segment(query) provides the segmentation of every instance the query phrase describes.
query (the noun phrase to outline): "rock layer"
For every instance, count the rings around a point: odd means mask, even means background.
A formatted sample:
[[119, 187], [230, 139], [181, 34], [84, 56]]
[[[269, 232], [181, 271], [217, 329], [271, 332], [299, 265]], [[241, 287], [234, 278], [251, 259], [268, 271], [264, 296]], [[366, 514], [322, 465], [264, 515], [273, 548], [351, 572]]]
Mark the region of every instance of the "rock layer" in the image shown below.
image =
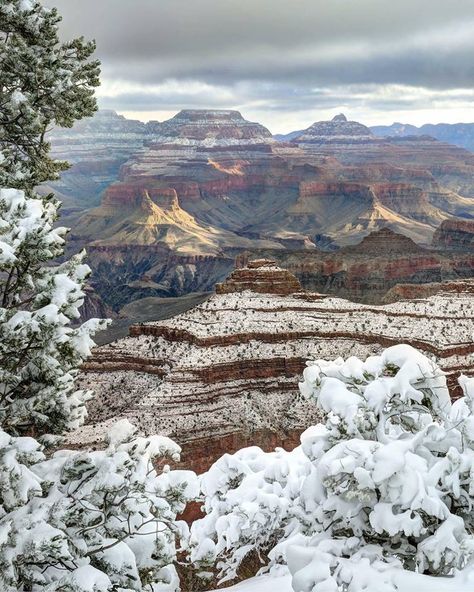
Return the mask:
[[[372, 135], [369, 129], [340, 115], [330, 122], [316, 123], [290, 143], [277, 143], [263, 126], [247, 121], [236, 111], [184, 110], [168, 121], [140, 124], [106, 111], [74, 128], [52, 137], [58, 156], [72, 159], [73, 167], [59, 190], [69, 194], [79, 186], [78, 200], [96, 200], [102, 194], [102, 204], [71, 221], [75, 249], [87, 246], [95, 290], [116, 310], [130, 301], [149, 296], [181, 296], [190, 291], [208, 291], [230, 271], [233, 258], [244, 250], [269, 249], [284, 251], [307, 250], [310, 267], [317, 268], [318, 248], [343, 247], [357, 243], [368, 234], [387, 227], [423, 245], [431, 244], [433, 233], [443, 221], [454, 216], [466, 219], [474, 217], [474, 154], [426, 137], [381, 139]], [[404, 257], [402, 281], [438, 281], [448, 276], [436, 255], [426, 254], [422, 257], [415, 254]], [[318, 283], [311, 288], [332, 291], [341, 283], [351, 289], [352, 279], [365, 274], [350, 263], [350, 271], [336, 262], [333, 271], [322, 269]], [[305, 275], [308, 265], [304, 257], [293, 270]], [[470, 263], [464, 260], [458, 277], [463, 277]], [[385, 281], [379, 274], [376, 281], [379, 293]], [[389, 279], [397, 273], [390, 269], [386, 274]], [[436, 277], [432, 269], [442, 269]]]
[[[81, 386], [94, 388], [96, 395], [89, 408], [89, 424], [70, 436], [70, 444], [97, 445], [105, 429], [118, 418], [127, 417], [145, 434], [160, 432], [175, 438], [184, 448], [183, 463], [202, 472], [221, 454], [257, 442], [266, 450], [276, 445], [293, 446], [302, 430], [319, 417], [313, 404], [299, 398], [297, 382], [307, 359], [357, 356], [363, 358], [395, 343], [408, 342], [435, 358], [448, 374], [451, 385], [459, 372], [474, 372], [472, 333], [474, 329], [472, 294], [467, 292], [440, 294], [421, 300], [374, 307], [309, 293], [279, 294], [247, 291], [235, 292], [236, 279], [230, 279], [232, 286], [193, 309], [166, 321], [137, 325], [131, 328], [129, 337], [96, 349], [92, 358], [85, 366], [79, 381]], [[281, 276], [282, 270], [259, 263], [244, 271], [258, 279], [263, 269], [272, 269], [276, 279]]]
[[431, 250], [419, 246], [410, 239], [387, 228], [368, 234], [359, 244], [348, 246], [333, 252], [307, 251], [296, 250], [291, 252], [269, 250], [247, 251], [239, 255], [236, 260], [236, 267], [243, 267], [254, 257], [266, 257], [275, 259], [278, 265], [288, 270], [296, 276], [305, 290], [316, 291], [340, 296], [367, 303], [381, 303], [387, 292], [399, 284], [422, 284], [442, 282], [472, 277], [474, 266], [474, 253], [466, 251]]
[[470, 220], [448, 219], [441, 224], [434, 234], [432, 243], [434, 247], [438, 249], [459, 250], [467, 252], [474, 252], [474, 220]]

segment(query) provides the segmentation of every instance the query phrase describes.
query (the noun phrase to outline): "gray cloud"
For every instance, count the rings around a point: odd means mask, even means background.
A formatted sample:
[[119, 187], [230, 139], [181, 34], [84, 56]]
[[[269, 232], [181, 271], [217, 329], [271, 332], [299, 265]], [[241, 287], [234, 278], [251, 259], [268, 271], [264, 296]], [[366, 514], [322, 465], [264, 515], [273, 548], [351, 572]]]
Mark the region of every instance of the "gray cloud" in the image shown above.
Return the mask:
[[[251, 105], [254, 110], [296, 111], [320, 105], [326, 107], [348, 104], [369, 105], [371, 97], [355, 98], [351, 91], [354, 86], [365, 85], [367, 89], [392, 85], [426, 89], [432, 92], [474, 88], [474, 0], [295, 0], [80, 0], [47, 0], [47, 5], [56, 5], [63, 16], [62, 33], [66, 38], [81, 34], [97, 40], [97, 54], [103, 64], [102, 104], [131, 111], [172, 110], [187, 106], [220, 106]], [[389, 97], [385, 102], [375, 94], [370, 108], [390, 111], [397, 106], [419, 108], [420, 102], [411, 92], [410, 99]], [[203, 90], [197, 90], [192, 85], [203, 84]], [[172, 80], [171, 88], [155, 88], [164, 86]], [[420, 92], [418, 98], [427, 97]]]

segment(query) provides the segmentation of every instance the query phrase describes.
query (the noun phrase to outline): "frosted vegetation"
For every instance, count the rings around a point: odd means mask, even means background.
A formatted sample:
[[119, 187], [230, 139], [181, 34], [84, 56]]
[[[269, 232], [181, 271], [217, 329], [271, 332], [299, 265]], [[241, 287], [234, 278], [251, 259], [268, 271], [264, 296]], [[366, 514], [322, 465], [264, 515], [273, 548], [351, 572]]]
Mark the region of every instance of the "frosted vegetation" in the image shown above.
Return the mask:
[[206, 516], [193, 524], [191, 531], [192, 557], [205, 570], [216, 565], [223, 579], [233, 579], [243, 559], [250, 551], [268, 559], [267, 570], [278, 576], [288, 564], [295, 592], [360, 591], [389, 592], [436, 584], [436, 590], [451, 589], [452, 580], [441, 576], [456, 576], [457, 590], [471, 589], [474, 575], [469, 568], [474, 546], [472, 514], [474, 459], [474, 378], [460, 377], [464, 396], [451, 404], [445, 377], [435, 363], [408, 345], [397, 345], [363, 362], [355, 358], [310, 362], [299, 387], [303, 396], [311, 398], [327, 417], [326, 424], [310, 427], [301, 437], [301, 447], [291, 452], [264, 453], [259, 448], [249, 448], [220, 459], [202, 479]]

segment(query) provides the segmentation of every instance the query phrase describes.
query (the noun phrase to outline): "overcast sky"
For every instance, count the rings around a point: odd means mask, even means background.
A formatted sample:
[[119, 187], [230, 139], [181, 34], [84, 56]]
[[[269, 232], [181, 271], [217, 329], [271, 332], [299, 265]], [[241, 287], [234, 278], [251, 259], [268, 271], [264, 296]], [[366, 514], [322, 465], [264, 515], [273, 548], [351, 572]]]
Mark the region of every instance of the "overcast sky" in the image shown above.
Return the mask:
[[237, 108], [248, 119], [262, 122], [275, 133], [308, 127], [314, 121], [328, 118], [342, 111], [351, 118], [370, 125], [398, 121], [412, 123], [474, 121], [474, 0], [47, 0], [46, 5], [57, 7], [63, 16], [62, 33], [64, 37], [82, 35], [97, 41], [97, 56], [102, 60], [102, 86], [98, 92], [100, 106], [114, 109], [128, 116], [144, 120], [168, 118], [182, 108]]

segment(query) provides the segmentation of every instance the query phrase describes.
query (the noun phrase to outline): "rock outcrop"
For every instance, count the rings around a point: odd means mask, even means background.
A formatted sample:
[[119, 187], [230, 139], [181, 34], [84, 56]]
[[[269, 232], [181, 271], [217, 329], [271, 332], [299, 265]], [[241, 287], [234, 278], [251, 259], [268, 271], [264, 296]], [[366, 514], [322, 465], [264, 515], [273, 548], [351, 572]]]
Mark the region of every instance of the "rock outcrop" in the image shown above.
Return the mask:
[[[474, 371], [472, 334], [474, 330], [472, 294], [463, 292], [436, 295], [425, 299], [374, 307], [311, 293], [277, 294], [247, 290], [235, 292], [235, 278], [231, 278], [231, 287], [194, 308], [169, 320], [133, 326], [128, 337], [94, 350], [94, 355], [85, 365], [79, 380], [80, 387], [93, 387], [97, 395], [89, 405], [89, 424], [69, 436], [69, 443], [76, 445], [97, 445], [106, 427], [121, 417], [127, 417], [144, 433], [161, 433], [173, 437], [184, 448], [183, 465], [202, 471], [224, 452], [231, 452], [243, 446], [256, 443], [269, 450], [276, 446], [294, 446], [301, 431], [319, 417], [313, 403], [299, 399], [297, 382], [307, 359], [355, 355], [363, 358], [395, 343], [410, 343], [438, 360], [452, 384], [459, 372], [470, 373]], [[271, 270], [277, 280], [284, 273], [273, 266], [259, 262], [246, 270], [247, 278], [253, 274], [261, 290], [258, 280], [263, 270]]]
[[301, 285], [295, 276], [286, 270], [276, 266], [275, 261], [263, 259], [258, 260], [249, 261], [247, 267], [236, 269], [225, 282], [216, 284], [216, 294], [226, 294], [242, 292], [249, 290], [256, 293], [286, 295], [292, 294], [302, 290]]
[[448, 294], [449, 293], [457, 294], [462, 293], [467, 294], [471, 294], [474, 300], [474, 279], [466, 279], [462, 280], [450, 281], [439, 283], [413, 284], [398, 284], [387, 292], [383, 299], [384, 303], [397, 302], [401, 300], [424, 299], [437, 294], [442, 293]]
[[354, 121], [348, 121], [344, 114], [339, 114], [330, 121], [322, 121], [316, 122], [308, 128], [292, 139], [292, 141], [299, 144], [310, 143], [310, 144], [347, 142], [354, 143], [364, 143], [378, 140], [367, 126]]
[[226, 110], [183, 110], [169, 120], [162, 122], [151, 122], [147, 124], [147, 130], [152, 137], [154, 142], [165, 144], [221, 146], [230, 146], [243, 143], [251, 144], [267, 143], [273, 139], [270, 131], [262, 125], [245, 120], [238, 111]]
[[388, 228], [383, 228], [370, 234], [357, 244], [344, 247], [336, 251], [326, 252], [311, 250], [278, 251], [268, 250], [247, 251], [236, 257], [236, 267], [244, 267], [252, 259], [256, 257], [274, 258], [279, 265], [296, 276], [305, 290], [314, 291], [341, 296], [352, 300], [375, 304], [383, 302], [387, 292], [399, 284], [425, 284], [445, 282], [472, 277], [474, 268], [474, 253], [460, 250], [434, 250], [423, 248], [407, 237], [397, 233]]
[[70, 162], [72, 167], [61, 174], [61, 178], [47, 187], [60, 194], [67, 215], [99, 204], [102, 191], [118, 179], [120, 168], [131, 156], [141, 149], [148, 136], [146, 125], [139, 121], [127, 119], [110, 110], [99, 110], [94, 117], [86, 118], [76, 123], [73, 128], [55, 128], [50, 135], [53, 157]]
[[459, 250], [465, 252], [474, 252], [474, 220], [449, 219], [444, 221], [435, 232], [433, 237], [432, 244], [434, 248], [446, 250]]

